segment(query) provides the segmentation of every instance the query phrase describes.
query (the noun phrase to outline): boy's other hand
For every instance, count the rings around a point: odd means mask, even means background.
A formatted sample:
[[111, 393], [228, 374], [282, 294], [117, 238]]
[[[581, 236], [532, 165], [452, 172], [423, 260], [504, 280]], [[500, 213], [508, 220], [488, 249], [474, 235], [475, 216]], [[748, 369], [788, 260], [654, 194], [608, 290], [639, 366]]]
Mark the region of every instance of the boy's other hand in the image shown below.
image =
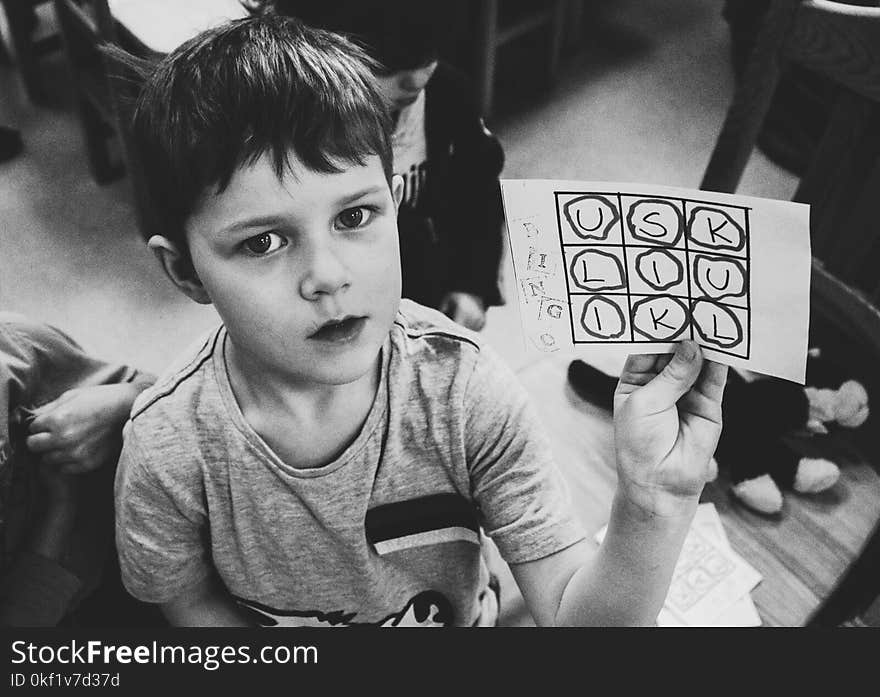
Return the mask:
[[483, 301], [478, 296], [465, 292], [450, 292], [445, 295], [441, 301], [439, 309], [454, 321], [473, 331], [479, 331], [484, 327], [486, 311]]
[[674, 516], [698, 498], [705, 484], [716, 476], [713, 456], [722, 427], [721, 403], [728, 367], [704, 359], [699, 345], [692, 341], [678, 343], [674, 355], [632, 355], [627, 359], [614, 396], [615, 441], [620, 490], [628, 499], [651, 515]]
[[95, 470], [109, 462], [114, 462], [120, 452], [122, 427], [129, 414], [134, 399], [142, 388], [128, 383], [75, 388], [64, 393], [55, 400], [35, 410], [35, 417], [30, 424], [30, 435], [26, 442], [28, 449], [39, 456], [42, 464], [57, 467], [64, 474], [80, 474]]

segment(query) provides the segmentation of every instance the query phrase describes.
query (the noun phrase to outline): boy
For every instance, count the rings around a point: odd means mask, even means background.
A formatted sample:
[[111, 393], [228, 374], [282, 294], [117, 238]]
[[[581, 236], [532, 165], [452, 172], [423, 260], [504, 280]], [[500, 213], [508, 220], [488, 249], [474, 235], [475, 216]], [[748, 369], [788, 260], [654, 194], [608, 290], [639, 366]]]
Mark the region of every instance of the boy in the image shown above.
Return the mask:
[[400, 272], [395, 214], [402, 182], [392, 175], [387, 112], [362, 54], [345, 39], [284, 18], [268, 17], [236, 21], [198, 36], [165, 58], [146, 83], [133, 118], [134, 135], [166, 229], [149, 240], [170, 279], [195, 302], [213, 303], [224, 324], [138, 401], [127, 425], [116, 485], [118, 547], [125, 585], [137, 598], [159, 604], [173, 625], [305, 624], [314, 625], [492, 624], [487, 572], [480, 549], [481, 531], [495, 539], [538, 624], [646, 624], [656, 619], [703, 484], [713, 475], [709, 462], [719, 434], [724, 368], [702, 360], [696, 344], [682, 344], [668, 365], [652, 356], [631, 357], [620, 383], [616, 417], [619, 485], [605, 541], [595, 558], [568, 505], [535, 416], [515, 379], [480, 338], [434, 311], [400, 298]]
[[274, 0], [273, 7], [278, 14], [294, 16], [310, 25], [346, 35], [363, 44], [380, 65], [377, 81], [392, 111], [394, 172], [403, 176], [404, 192], [398, 211], [404, 297], [440, 310], [465, 327], [479, 332], [485, 324], [487, 308], [503, 304], [499, 280], [503, 227], [503, 210], [498, 179], [504, 163], [504, 152], [497, 138], [486, 128], [465, 77], [439, 58], [439, 48], [452, 23], [448, 20], [453, 11], [446, 3], [414, 3], [409, 0], [345, 0], [328, 3], [324, 0]]
[[[136, 396], [154, 381], [153, 377], [120, 365], [110, 365], [86, 354], [75, 342], [59, 330], [12, 313], [0, 312], [0, 403], [4, 416], [0, 423], [0, 626], [52, 626], [71, 619], [71, 612], [77, 609], [77, 621], [86, 621], [82, 599], [92, 591], [102, 574], [106, 580], [102, 592], [112, 592], [115, 560], [104, 570], [104, 560], [112, 545], [112, 473], [121, 445], [121, 432]], [[93, 611], [101, 614], [110, 608], [110, 597], [87, 599]]]

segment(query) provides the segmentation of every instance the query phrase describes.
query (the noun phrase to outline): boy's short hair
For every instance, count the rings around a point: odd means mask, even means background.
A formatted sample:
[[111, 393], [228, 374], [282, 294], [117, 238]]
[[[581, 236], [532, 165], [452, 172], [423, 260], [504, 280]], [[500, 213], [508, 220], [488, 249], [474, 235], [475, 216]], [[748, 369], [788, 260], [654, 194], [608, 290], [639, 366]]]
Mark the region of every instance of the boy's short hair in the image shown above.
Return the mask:
[[450, 28], [448, 21], [451, 12], [448, 3], [433, 2], [427, 3], [414, 0], [276, 0], [268, 3], [270, 10], [285, 16], [294, 16], [313, 26], [343, 34], [360, 44], [379, 62], [379, 73], [390, 73], [422, 67], [437, 59], [441, 42]]
[[292, 18], [269, 16], [236, 20], [201, 33], [167, 55], [146, 75], [131, 118], [132, 136], [143, 169], [147, 193], [155, 210], [156, 231], [175, 242], [189, 261], [184, 225], [202, 196], [211, 187], [221, 194], [237, 169], [270, 154], [279, 178], [290, 164], [290, 152], [309, 169], [324, 173], [342, 172], [346, 165], [363, 165], [367, 157], [378, 154], [389, 183], [393, 172], [388, 109], [372, 75], [373, 63], [362, 50], [338, 35], [309, 27]]

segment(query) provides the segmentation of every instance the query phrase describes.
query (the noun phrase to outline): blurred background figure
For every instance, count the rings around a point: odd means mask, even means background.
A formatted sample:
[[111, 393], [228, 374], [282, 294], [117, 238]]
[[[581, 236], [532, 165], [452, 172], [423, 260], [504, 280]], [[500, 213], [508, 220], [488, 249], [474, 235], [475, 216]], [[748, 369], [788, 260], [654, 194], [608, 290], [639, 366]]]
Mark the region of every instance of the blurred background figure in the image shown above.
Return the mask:
[[449, 28], [449, 14], [441, 3], [414, 3], [403, 0], [374, 0], [329, 2], [318, 0], [277, 0], [262, 9], [300, 18], [305, 23], [349, 36], [364, 47], [378, 62], [376, 73], [393, 119], [394, 172], [404, 177], [405, 189], [398, 217], [404, 296], [438, 309], [473, 331], [484, 328], [487, 308], [503, 304], [499, 277], [502, 249], [503, 215], [498, 178], [504, 164], [504, 153], [498, 140], [485, 126], [467, 79], [441, 58], [439, 47]]
[[72, 626], [141, 624], [153, 611], [129, 598], [121, 588], [113, 538], [112, 483], [121, 445], [121, 432], [134, 400], [155, 378], [126, 366], [109, 364], [85, 353], [69, 336], [54, 328], [16, 314], [0, 312], [0, 561], [0, 626]]

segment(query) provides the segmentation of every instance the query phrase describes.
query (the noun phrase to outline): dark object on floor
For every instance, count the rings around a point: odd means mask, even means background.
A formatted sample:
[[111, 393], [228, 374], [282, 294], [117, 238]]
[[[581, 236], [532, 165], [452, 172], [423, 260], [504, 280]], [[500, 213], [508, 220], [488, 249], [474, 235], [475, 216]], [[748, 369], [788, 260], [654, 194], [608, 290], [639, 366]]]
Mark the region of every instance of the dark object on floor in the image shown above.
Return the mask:
[[576, 394], [582, 399], [610, 411], [613, 407], [613, 394], [618, 381], [615, 377], [610, 376], [579, 359], [575, 359], [568, 366], [568, 383]]
[[[793, 490], [803, 494], [814, 494], [826, 490], [835, 484], [840, 474], [837, 465], [815, 453], [807, 456], [789, 440], [791, 436], [825, 434], [836, 427], [855, 428], [862, 425], [868, 416], [868, 394], [859, 382], [843, 380], [821, 388], [810, 386], [805, 388], [789, 381], [772, 378], [748, 382], [734, 371], [730, 371], [723, 401], [724, 427], [715, 454], [719, 466], [726, 474], [731, 484], [731, 493], [741, 502], [753, 510], [768, 515], [781, 513], [783, 505], [783, 492]], [[611, 409], [617, 380], [579, 359], [569, 364], [568, 378], [573, 390], [582, 398], [606, 409]], [[812, 357], [808, 364], [812, 369], [807, 373], [822, 375], [826, 383], [832, 370], [819, 357]]]
[[19, 132], [11, 128], [0, 126], [0, 162], [4, 162], [17, 156], [23, 150], [23, 143]]

